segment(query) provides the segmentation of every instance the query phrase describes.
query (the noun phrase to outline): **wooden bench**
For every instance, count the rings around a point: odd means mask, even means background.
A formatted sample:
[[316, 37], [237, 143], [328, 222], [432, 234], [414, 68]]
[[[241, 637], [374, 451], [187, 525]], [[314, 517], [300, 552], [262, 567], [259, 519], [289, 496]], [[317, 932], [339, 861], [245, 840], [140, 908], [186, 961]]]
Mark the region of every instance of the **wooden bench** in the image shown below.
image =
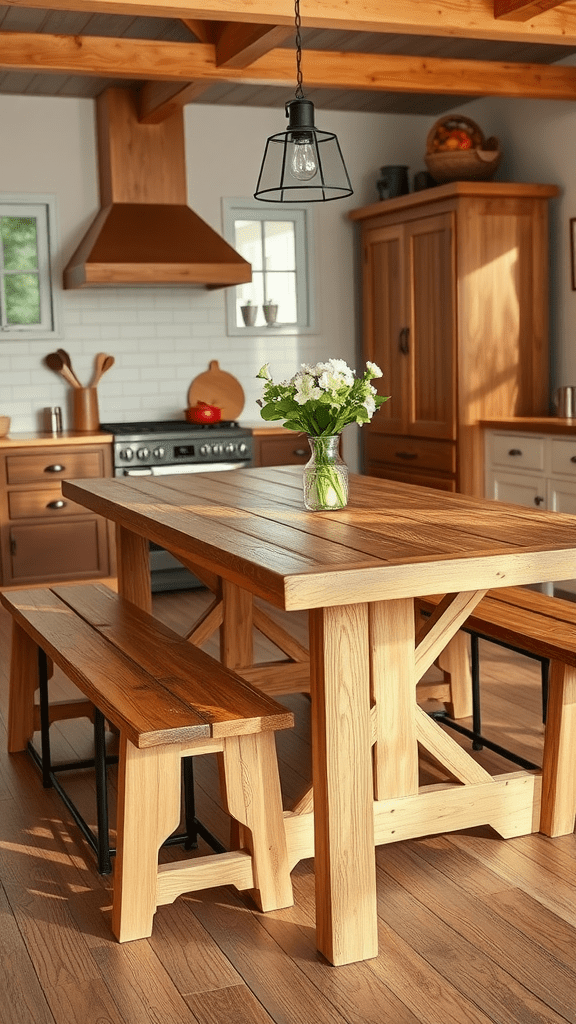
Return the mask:
[[[545, 817], [542, 830], [551, 836], [573, 831], [576, 803], [576, 604], [521, 587], [491, 589], [466, 621], [465, 629], [474, 635], [503, 644], [527, 655], [549, 660], [546, 730], [543, 771], [554, 791], [544, 795], [544, 805], [550, 809]], [[467, 647], [461, 643], [461, 636], [454, 650], [447, 649], [451, 670], [450, 689], [466, 691], [454, 697], [461, 707], [471, 700], [469, 688], [470, 670]], [[445, 595], [433, 595], [417, 600], [416, 607], [418, 612], [432, 613]]]
[[[37, 724], [34, 697], [38, 684], [38, 650], [43, 651], [120, 733], [118, 776], [117, 853], [114, 868], [112, 930], [120, 942], [151, 935], [156, 906], [173, 902], [181, 893], [223, 884], [234, 884], [239, 890], [250, 890], [262, 910], [279, 909], [293, 904], [274, 733], [293, 725], [293, 714], [149, 615], [104, 586], [96, 584], [1, 592], [0, 601], [13, 617], [13, 631], [8, 728], [10, 752], [25, 750]], [[158, 865], [159, 846], [179, 825], [181, 813], [181, 758], [217, 751], [226, 810], [239, 823], [240, 849]]]

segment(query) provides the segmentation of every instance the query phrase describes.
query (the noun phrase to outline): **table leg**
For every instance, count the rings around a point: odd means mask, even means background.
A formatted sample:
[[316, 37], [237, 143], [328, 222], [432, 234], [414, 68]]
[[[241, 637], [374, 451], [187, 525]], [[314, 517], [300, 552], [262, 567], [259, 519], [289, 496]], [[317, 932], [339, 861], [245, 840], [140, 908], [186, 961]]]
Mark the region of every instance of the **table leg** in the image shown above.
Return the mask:
[[370, 705], [368, 608], [366, 604], [311, 610], [310, 624], [313, 769], [315, 820], [315, 855], [317, 946], [331, 963], [339, 965], [375, 957], [378, 953]]
[[116, 531], [118, 585], [119, 594], [131, 601], [145, 611], [151, 612], [152, 607], [151, 596], [149, 543], [147, 539], [135, 534], [118, 524]]
[[221, 627], [221, 660], [223, 664], [232, 669], [253, 665], [253, 599], [252, 594], [223, 579], [222, 583], [223, 613], [223, 623]]

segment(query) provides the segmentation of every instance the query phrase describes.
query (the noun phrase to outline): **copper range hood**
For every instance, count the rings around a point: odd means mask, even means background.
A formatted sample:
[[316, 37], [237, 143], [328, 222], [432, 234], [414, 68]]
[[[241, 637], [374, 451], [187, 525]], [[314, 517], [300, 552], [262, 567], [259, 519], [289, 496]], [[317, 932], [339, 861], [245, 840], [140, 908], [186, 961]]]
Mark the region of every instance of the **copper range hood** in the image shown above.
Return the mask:
[[106, 286], [169, 286], [184, 285], [217, 288], [251, 281], [251, 265], [187, 205], [187, 192], [183, 116], [181, 109], [160, 124], [143, 124], [138, 121], [136, 92], [123, 88], [109, 88], [97, 100], [98, 147], [101, 209], [64, 271], [64, 289]]

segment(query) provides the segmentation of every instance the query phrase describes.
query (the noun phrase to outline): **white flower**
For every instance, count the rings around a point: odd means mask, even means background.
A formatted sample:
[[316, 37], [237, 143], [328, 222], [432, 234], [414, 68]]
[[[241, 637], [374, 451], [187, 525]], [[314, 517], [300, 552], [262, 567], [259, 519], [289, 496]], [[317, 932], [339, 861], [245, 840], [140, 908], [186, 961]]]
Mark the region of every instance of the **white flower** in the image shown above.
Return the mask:
[[380, 378], [384, 375], [378, 365], [371, 361], [367, 361], [366, 366], [371, 378]]
[[269, 368], [269, 363], [265, 363], [261, 368], [256, 376], [265, 380], [271, 381], [271, 376]]
[[368, 396], [363, 403], [363, 405], [370, 416], [372, 416], [376, 410], [376, 406], [373, 396]]
[[298, 405], [302, 405], [311, 400], [316, 400], [320, 398], [322, 393], [321, 389], [315, 386], [315, 378], [309, 374], [298, 375], [292, 380], [295, 388], [294, 400]]
[[326, 392], [333, 394], [337, 393], [347, 382], [342, 373], [324, 370], [318, 379], [318, 385]]

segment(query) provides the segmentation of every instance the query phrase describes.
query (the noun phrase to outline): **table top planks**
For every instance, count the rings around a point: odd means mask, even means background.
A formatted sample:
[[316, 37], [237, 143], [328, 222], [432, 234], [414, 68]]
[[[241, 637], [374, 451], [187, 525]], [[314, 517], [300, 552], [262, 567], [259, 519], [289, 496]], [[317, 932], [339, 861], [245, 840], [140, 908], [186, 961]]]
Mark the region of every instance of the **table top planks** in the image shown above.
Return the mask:
[[302, 471], [300, 467], [271, 467], [219, 473], [63, 481], [63, 494], [127, 529], [188, 558], [282, 608], [292, 610], [458, 591], [576, 578], [576, 518], [365, 476], [351, 475], [349, 506], [333, 512], [311, 513], [302, 504]]

